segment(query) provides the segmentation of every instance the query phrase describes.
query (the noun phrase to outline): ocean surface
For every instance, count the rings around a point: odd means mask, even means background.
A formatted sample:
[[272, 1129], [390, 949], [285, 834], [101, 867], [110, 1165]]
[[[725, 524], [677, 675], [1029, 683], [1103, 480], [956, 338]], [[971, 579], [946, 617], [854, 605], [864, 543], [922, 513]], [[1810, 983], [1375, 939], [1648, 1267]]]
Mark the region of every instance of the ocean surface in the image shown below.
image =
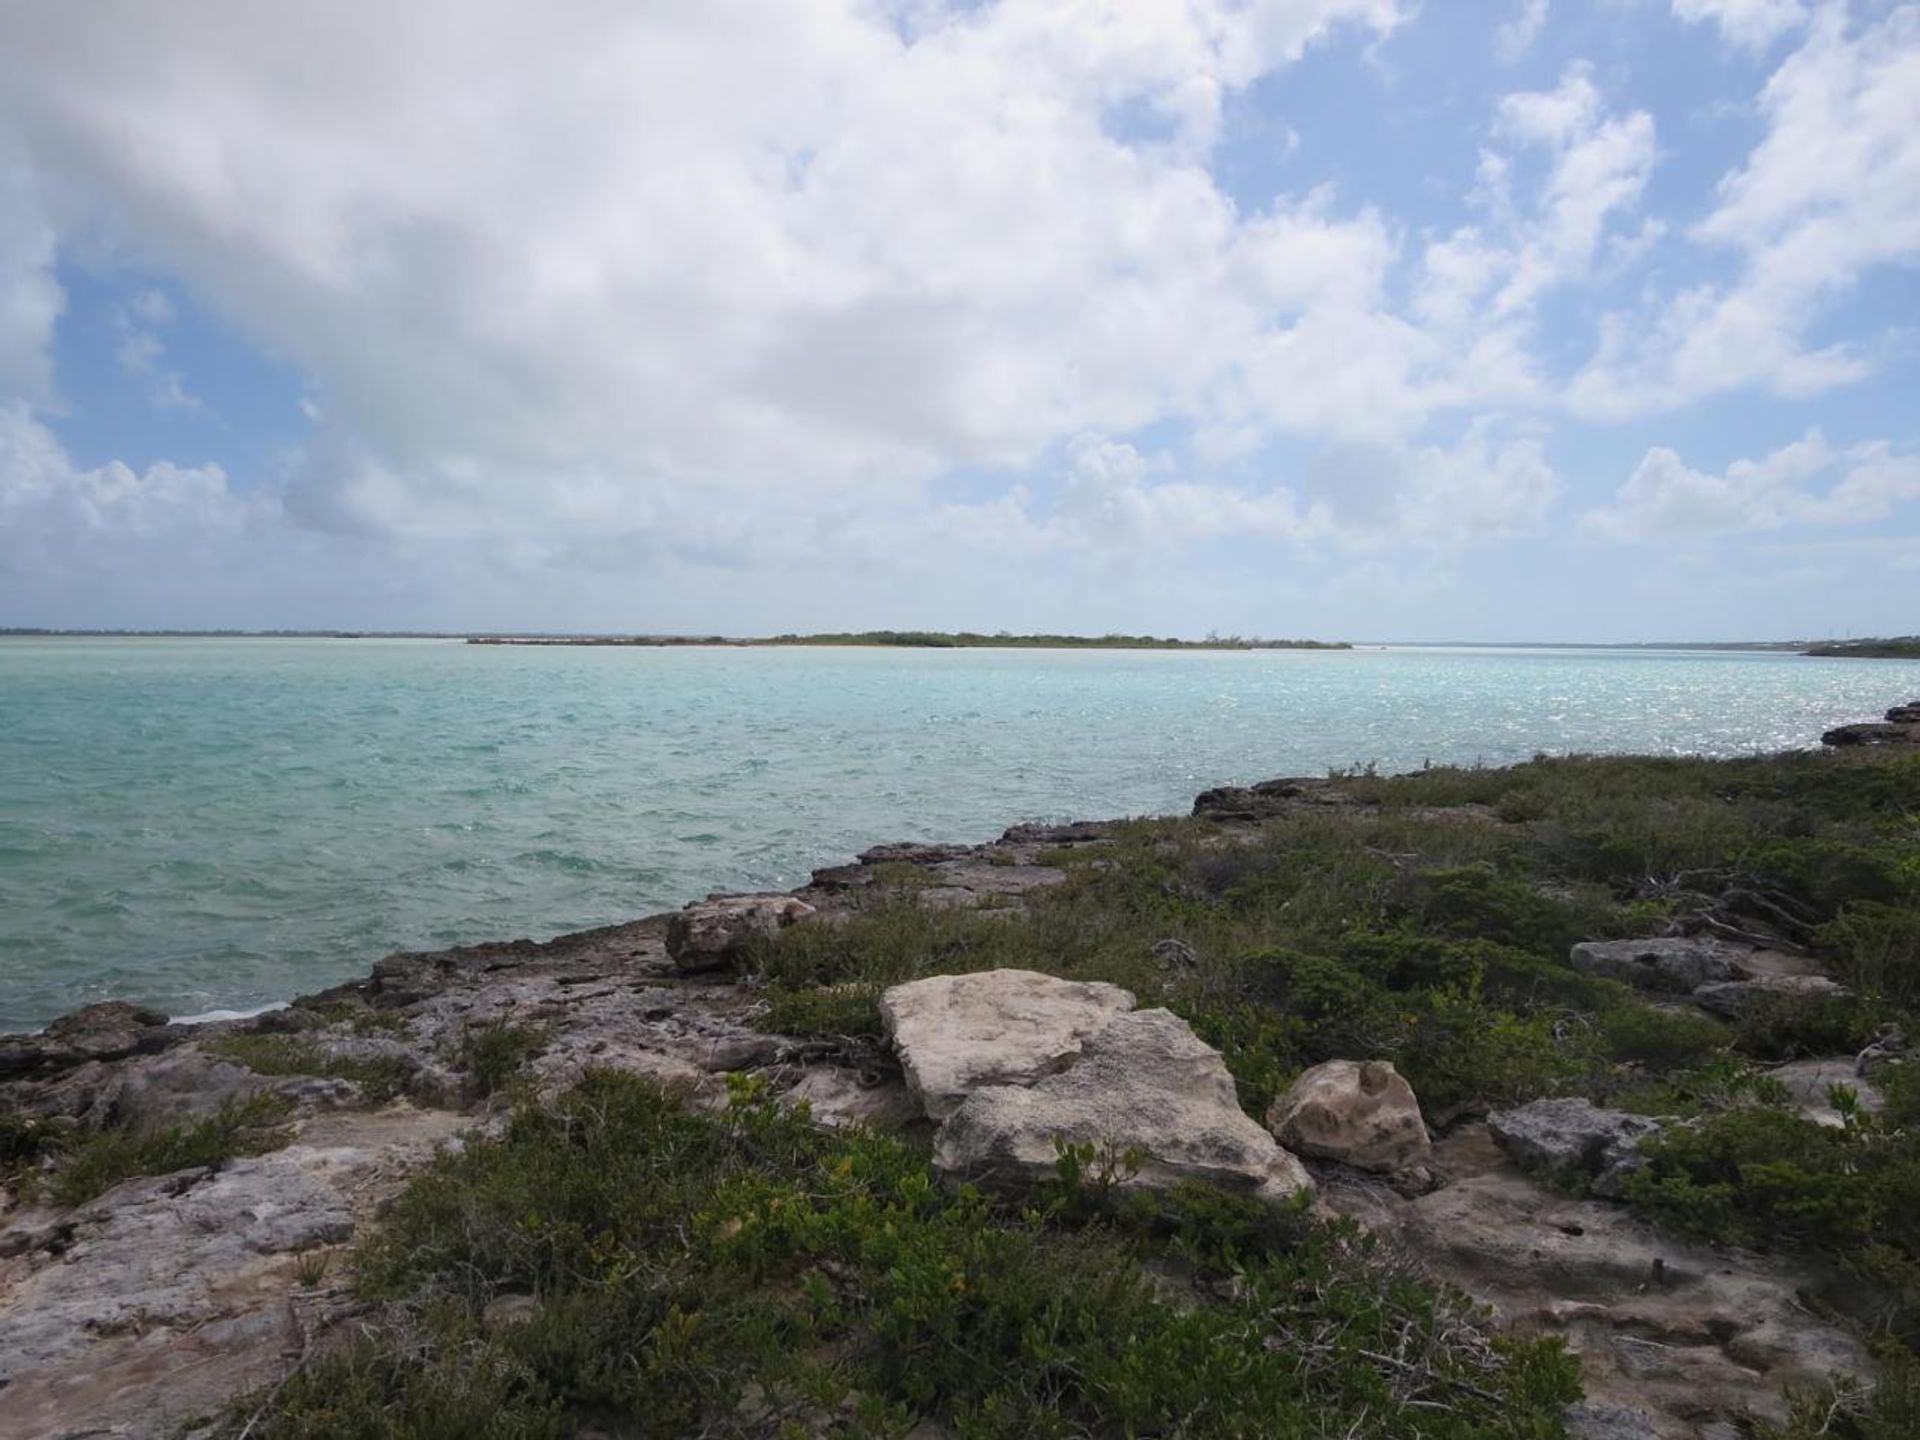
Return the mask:
[[1394, 648], [1345, 652], [944, 651], [697, 648], [514, 648], [387, 640], [0, 638], [0, 1030], [32, 1027], [84, 1002], [125, 996], [179, 1015], [256, 1007], [354, 975], [387, 951], [563, 931], [640, 916], [719, 889], [785, 887], [880, 840], [985, 840], [1017, 820], [1185, 811], [1200, 788], [1361, 763], [1508, 762], [1542, 751], [1746, 752], [1810, 744], [1823, 728], [1920, 696], [1920, 663], [1832, 660], [1755, 653]]

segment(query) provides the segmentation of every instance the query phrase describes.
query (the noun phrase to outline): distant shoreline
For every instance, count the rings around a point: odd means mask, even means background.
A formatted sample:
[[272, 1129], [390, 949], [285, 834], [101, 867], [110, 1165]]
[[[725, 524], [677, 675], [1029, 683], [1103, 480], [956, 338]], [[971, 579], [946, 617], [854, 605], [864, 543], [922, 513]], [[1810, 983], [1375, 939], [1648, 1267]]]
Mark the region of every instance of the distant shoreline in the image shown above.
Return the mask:
[[722, 646], [756, 648], [845, 647], [928, 649], [986, 649], [1229, 650], [1352, 650], [1351, 642], [1247, 639], [1240, 637], [1212, 637], [1197, 641], [1148, 636], [983, 633], [973, 632], [873, 631], [756, 637], [635, 635], [631, 636], [468, 636], [468, 644], [520, 646], [634, 646], [643, 647]]
[[912, 631], [842, 632], [765, 636], [614, 634], [325, 629], [154, 629], [0, 626], [0, 639], [42, 639], [429, 640], [480, 645], [670, 648], [687, 647], [773, 648], [792, 647], [1079, 649], [1228, 651], [1340, 651], [1389, 649], [1436, 650], [1458, 649], [1505, 650], [1682, 651], [1782, 654], [1820, 658], [1920, 659], [1920, 636], [1854, 640], [1719, 641], [1389, 640], [1335, 641], [1250, 639], [1234, 636], [1187, 640], [1172, 637]]
[[1920, 636], [1880, 638], [1841, 642], [1829, 642], [1813, 646], [1803, 653], [1811, 656], [1825, 658], [1902, 659], [1920, 659]]

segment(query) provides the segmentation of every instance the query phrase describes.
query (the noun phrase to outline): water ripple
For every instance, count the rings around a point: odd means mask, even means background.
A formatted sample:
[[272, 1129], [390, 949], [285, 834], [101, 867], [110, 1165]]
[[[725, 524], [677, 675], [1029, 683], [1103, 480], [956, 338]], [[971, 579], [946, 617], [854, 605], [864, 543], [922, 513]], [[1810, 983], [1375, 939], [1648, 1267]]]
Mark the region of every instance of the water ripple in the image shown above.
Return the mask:
[[1827, 726], [1920, 694], [1920, 665], [1729, 653], [1381, 650], [1338, 654], [507, 649], [432, 642], [0, 639], [0, 1029], [35, 1024], [84, 1001], [124, 994], [178, 1014], [254, 1007], [358, 973], [388, 949], [560, 931], [627, 918], [718, 889], [789, 884], [880, 839], [982, 839], [1019, 820], [1183, 810], [1202, 786], [1372, 761], [1387, 769], [1575, 750], [1729, 753], [1802, 744]]

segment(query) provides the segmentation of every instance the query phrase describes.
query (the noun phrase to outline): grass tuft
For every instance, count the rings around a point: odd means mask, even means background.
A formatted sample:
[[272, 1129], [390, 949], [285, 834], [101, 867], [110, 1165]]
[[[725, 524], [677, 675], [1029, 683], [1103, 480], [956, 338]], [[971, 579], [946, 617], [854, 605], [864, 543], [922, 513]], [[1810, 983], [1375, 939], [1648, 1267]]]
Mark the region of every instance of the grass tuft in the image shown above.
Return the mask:
[[229, 1101], [203, 1120], [154, 1129], [112, 1127], [88, 1133], [57, 1165], [47, 1187], [48, 1199], [63, 1208], [81, 1205], [123, 1181], [138, 1176], [168, 1174], [188, 1168], [219, 1165], [235, 1157], [265, 1153], [285, 1145], [289, 1134], [281, 1125], [292, 1109], [291, 1101], [263, 1091], [241, 1100]]
[[307, 1076], [348, 1080], [359, 1086], [367, 1101], [380, 1105], [404, 1092], [415, 1068], [401, 1056], [357, 1057], [330, 1052], [323, 1044], [303, 1036], [274, 1033], [231, 1034], [205, 1043], [204, 1051], [266, 1076]]

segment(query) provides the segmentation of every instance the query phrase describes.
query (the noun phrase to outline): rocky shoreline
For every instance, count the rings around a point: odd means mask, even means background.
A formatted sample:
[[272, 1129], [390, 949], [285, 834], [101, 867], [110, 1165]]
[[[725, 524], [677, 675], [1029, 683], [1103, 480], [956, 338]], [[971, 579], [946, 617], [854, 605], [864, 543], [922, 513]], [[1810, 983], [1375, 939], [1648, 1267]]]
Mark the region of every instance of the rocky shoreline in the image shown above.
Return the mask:
[[[366, 976], [248, 1019], [182, 1025], [130, 1004], [91, 1005], [30, 1036], [0, 1036], [0, 1113], [19, 1135], [182, 1126], [270, 1096], [274, 1138], [257, 1153], [130, 1178], [65, 1207], [25, 1186], [0, 1196], [0, 1434], [159, 1437], [188, 1433], [352, 1329], [364, 1311], [334, 1261], [434, 1154], [504, 1120], [493, 1042], [528, 1036], [521, 1084], [552, 1096], [598, 1067], [628, 1070], [683, 1088], [692, 1104], [724, 1107], [729, 1076], [752, 1074], [829, 1126], [855, 1122], [929, 1132], [938, 1170], [1013, 1187], [1053, 1167], [1057, 1138], [1120, 1145], [1124, 1184], [1193, 1178], [1274, 1199], [1310, 1189], [1323, 1212], [1351, 1217], [1398, 1245], [1422, 1272], [1462, 1287], [1517, 1332], [1561, 1334], [1582, 1359], [1588, 1396], [1568, 1418], [1578, 1437], [1737, 1437], [1740, 1415], [1779, 1416], [1784, 1388], [1874, 1368], [1858, 1338], [1821, 1307], [1845, 1305], [1831, 1268], [1814, 1259], [1742, 1252], [1675, 1240], [1613, 1200], [1640, 1137], [1660, 1124], [1574, 1099], [1536, 1101], [1501, 1112], [1429, 1117], [1394, 1068], [1361, 1055], [1313, 1067], [1260, 1120], [1242, 1113], [1221, 1057], [1149, 996], [1017, 970], [933, 977], [888, 989], [881, 1006], [891, 1042], [769, 1033], [761, 994], [734, 964], [743, 950], [792, 925], [833, 926], [905, 886], [918, 905], [1020, 915], [1035, 894], [1068, 880], [1067, 858], [1098, 856], [1124, 822], [1016, 826], [986, 845], [881, 845], [783, 895], [714, 896], [681, 910], [542, 942], [515, 941], [385, 957]], [[1572, 968], [1628, 984], [1657, 1002], [1735, 1016], [1757, 996], [1837, 990], [1805, 955], [1735, 936], [1702, 935], [1575, 946]], [[1226, 845], [1279, 817], [1363, 806], [1339, 780], [1290, 779], [1203, 793], [1194, 814], [1221, 823]], [[1829, 1056], [1782, 1067], [1778, 1076], [1807, 1114], [1833, 1123], [1827, 1085], [1842, 1080], [1871, 1108], [1876, 1056]], [[1162, 963], [1185, 963], [1171, 940]]]
[[1822, 744], [1842, 747], [1865, 746], [1889, 746], [1900, 747], [1920, 745], [1920, 702], [1910, 702], [1889, 708], [1882, 721], [1849, 723], [1829, 730], [1822, 735]]

